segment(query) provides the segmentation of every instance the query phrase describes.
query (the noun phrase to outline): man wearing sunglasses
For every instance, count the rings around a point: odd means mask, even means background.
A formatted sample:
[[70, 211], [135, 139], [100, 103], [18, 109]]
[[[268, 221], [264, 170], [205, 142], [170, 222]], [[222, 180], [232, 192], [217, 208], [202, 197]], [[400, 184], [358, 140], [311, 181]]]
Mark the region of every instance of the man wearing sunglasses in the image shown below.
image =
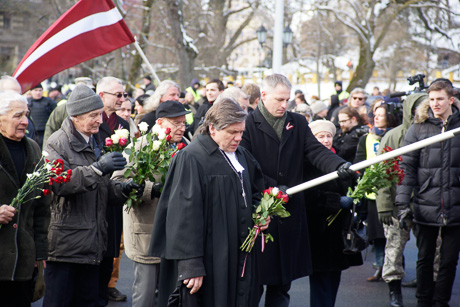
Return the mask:
[[[109, 289], [108, 286], [111, 278], [113, 267], [113, 262], [114, 258], [118, 257], [120, 248], [122, 229], [122, 206], [107, 206], [107, 212], [106, 217], [108, 225], [108, 239], [107, 250], [100, 265], [99, 286], [99, 306], [106, 306], [108, 303], [108, 292], [110, 291], [111, 299], [126, 300], [127, 297], [114, 288]], [[117, 115], [116, 111], [121, 109], [121, 105], [128, 98], [124, 86], [121, 80], [113, 77], [104, 77], [97, 83], [96, 92], [102, 99], [104, 106], [104, 112], [102, 113], [103, 121], [99, 128], [98, 141], [103, 142], [108, 137], [114, 134], [114, 130], [121, 129], [125, 129], [129, 130], [129, 123]]]
[[341, 110], [347, 106], [356, 109], [357, 111], [359, 107], [364, 105], [366, 101], [367, 97], [367, 94], [364, 89], [360, 88], [354, 88], [351, 92], [349, 97], [348, 98], [348, 103], [338, 108], [332, 113], [331, 118], [330, 120], [337, 126], [335, 127], [339, 127], [339, 122], [338, 115]]

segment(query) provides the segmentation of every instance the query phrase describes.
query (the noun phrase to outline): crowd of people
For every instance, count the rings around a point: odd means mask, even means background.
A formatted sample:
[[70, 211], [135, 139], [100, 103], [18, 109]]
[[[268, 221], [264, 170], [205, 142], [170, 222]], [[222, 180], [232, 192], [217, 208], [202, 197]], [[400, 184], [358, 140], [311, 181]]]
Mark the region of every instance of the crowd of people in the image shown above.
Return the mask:
[[[0, 292], [3, 306], [28, 306], [38, 298], [43, 297], [43, 306], [107, 306], [109, 300], [124, 301], [128, 297], [116, 289], [122, 252], [133, 261], [132, 306], [256, 306], [265, 292], [265, 306], [289, 307], [291, 282], [299, 278], [310, 276], [310, 307], [335, 307], [342, 270], [363, 264], [361, 253], [345, 254], [343, 235], [358, 219], [365, 221], [367, 238], [373, 247], [375, 274], [366, 279], [371, 282], [384, 280], [388, 285], [390, 307], [404, 306], [401, 288], [404, 275], [403, 251], [412, 228], [417, 240], [418, 253], [416, 287], [417, 306], [448, 306], [460, 250], [460, 169], [459, 141], [455, 138], [402, 155], [401, 167], [406, 175], [401, 183], [366, 195], [355, 208], [346, 193], [360, 175], [350, 169], [351, 164], [370, 159], [382, 153], [386, 145], [395, 149], [460, 126], [460, 102], [454, 95], [452, 83], [444, 78], [433, 81], [427, 91], [410, 95], [402, 102], [374, 88], [370, 96], [362, 87], [345, 92], [341, 81], [335, 82], [335, 92], [327, 102], [296, 89], [291, 101], [292, 85], [284, 75], [274, 74], [265, 78], [260, 85], [226, 86], [220, 79], [212, 79], [203, 85], [195, 78], [183, 92], [179, 84], [169, 79], [154, 85], [148, 76], [143, 79], [144, 86], [132, 92], [127, 90], [122, 79], [106, 76], [95, 83], [88, 77], [77, 78], [71, 92], [63, 94], [58, 87], [49, 90], [46, 98], [40, 83], [23, 96], [20, 85], [13, 77], [3, 76], [0, 81], [0, 245]], [[129, 131], [130, 138], [146, 138], [138, 125], [158, 126], [169, 131], [168, 148], [186, 147], [175, 154], [164, 182], [159, 178], [138, 185], [126, 171], [133, 164], [126, 152], [105, 152], [103, 141], [121, 127]], [[266, 188], [275, 187], [285, 193], [288, 188], [336, 170], [339, 178], [288, 197], [288, 218], [264, 216], [264, 223], [253, 225], [254, 210]], [[72, 174], [69, 182], [46, 185], [34, 192], [36, 197], [15, 208], [9, 205], [41, 159], [43, 149], [50, 161], [59, 159]], [[257, 239], [252, 253], [243, 252], [240, 247], [252, 227], [270, 234], [274, 240], [266, 244]], [[142, 203], [128, 212], [122, 207], [133, 192]], [[52, 194], [39, 197], [43, 189], [50, 189]]]

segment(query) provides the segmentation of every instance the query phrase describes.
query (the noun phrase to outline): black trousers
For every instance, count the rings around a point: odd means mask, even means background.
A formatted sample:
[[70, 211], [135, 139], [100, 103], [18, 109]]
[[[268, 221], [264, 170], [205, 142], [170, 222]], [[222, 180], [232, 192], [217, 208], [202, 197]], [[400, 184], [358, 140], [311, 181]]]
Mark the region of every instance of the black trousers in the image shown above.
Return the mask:
[[103, 259], [100, 264], [99, 269], [99, 302], [98, 306], [107, 306], [108, 304], [108, 285], [110, 281], [113, 269], [113, 264], [114, 258], [112, 257], [103, 257]]
[[338, 291], [341, 278], [341, 271], [331, 271], [329, 272], [316, 272], [309, 276], [310, 284], [310, 307], [334, 307]]
[[[449, 306], [448, 303], [451, 297], [453, 284], [455, 279], [456, 268], [460, 250], [460, 226], [448, 227], [440, 227], [417, 224], [415, 228], [418, 250], [418, 255], [416, 272], [417, 278], [417, 286], [416, 295], [419, 307], [430, 306]], [[442, 242], [440, 250], [440, 264], [436, 282], [434, 282], [433, 275], [433, 266], [435, 255], [436, 241], [440, 230]]]
[[30, 307], [32, 302], [33, 294], [33, 284], [32, 280], [28, 281], [0, 281], [0, 296], [1, 298], [0, 305], [6, 307]]
[[[265, 300], [265, 307], [289, 307], [290, 297], [289, 292], [291, 285], [291, 283], [280, 285], [267, 285]], [[261, 285], [259, 294], [261, 298], [264, 291], [264, 286]]]
[[48, 261], [44, 276], [45, 280], [46, 288], [43, 304], [44, 307], [94, 307], [98, 306], [98, 294], [99, 266], [95, 265]]

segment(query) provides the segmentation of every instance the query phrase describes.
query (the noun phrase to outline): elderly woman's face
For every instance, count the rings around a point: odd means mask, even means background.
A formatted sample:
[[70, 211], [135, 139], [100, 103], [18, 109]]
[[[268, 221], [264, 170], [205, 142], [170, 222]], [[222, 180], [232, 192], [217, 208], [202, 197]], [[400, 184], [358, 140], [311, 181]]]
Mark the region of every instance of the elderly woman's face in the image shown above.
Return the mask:
[[29, 111], [26, 103], [13, 101], [10, 105], [10, 110], [4, 115], [0, 115], [0, 132], [3, 136], [7, 138], [15, 141], [19, 141], [25, 136], [28, 123], [27, 115]]
[[315, 134], [315, 136], [319, 142], [325, 146], [326, 148], [331, 149], [333, 144], [333, 137], [331, 133], [330, 132], [322, 131]]

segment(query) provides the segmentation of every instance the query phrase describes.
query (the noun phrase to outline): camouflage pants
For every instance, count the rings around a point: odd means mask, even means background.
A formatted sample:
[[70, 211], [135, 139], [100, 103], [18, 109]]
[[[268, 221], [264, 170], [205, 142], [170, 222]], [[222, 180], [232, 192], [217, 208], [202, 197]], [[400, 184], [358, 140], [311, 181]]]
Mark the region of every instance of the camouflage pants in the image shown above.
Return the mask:
[[[384, 263], [382, 271], [382, 277], [385, 282], [388, 283], [394, 280], [402, 280], [405, 274], [405, 271], [403, 265], [403, 252], [406, 244], [410, 237], [410, 231], [413, 227], [413, 223], [409, 221], [405, 221], [408, 227], [408, 230], [400, 229], [398, 220], [393, 217], [393, 225], [383, 225], [385, 238], [386, 238], [385, 255]], [[440, 248], [442, 241], [439, 233], [437, 240], [437, 245], [433, 267], [434, 267], [434, 280], [436, 280], [440, 261]]]
[[385, 282], [388, 283], [394, 280], [400, 280], [404, 277], [405, 273], [403, 265], [403, 252], [406, 244], [410, 237], [410, 230], [413, 226], [412, 222], [406, 222], [408, 226], [408, 230], [400, 229], [398, 220], [393, 217], [393, 225], [383, 225], [384, 229], [385, 239], [386, 237], [385, 256], [384, 263], [382, 273], [382, 277]]

